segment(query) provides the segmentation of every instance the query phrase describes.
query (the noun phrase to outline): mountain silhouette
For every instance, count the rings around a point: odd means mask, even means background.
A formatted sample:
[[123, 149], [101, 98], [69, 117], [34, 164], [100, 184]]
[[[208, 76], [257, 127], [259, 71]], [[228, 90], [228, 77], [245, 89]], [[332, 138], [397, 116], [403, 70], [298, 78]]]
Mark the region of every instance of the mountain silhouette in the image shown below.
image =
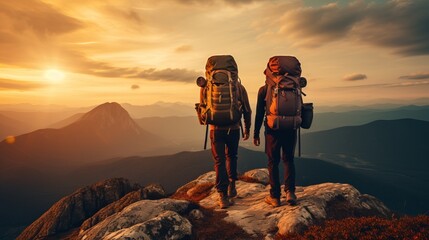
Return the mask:
[[6, 116], [2, 114], [0, 114], [0, 140], [4, 139], [8, 136], [15, 135], [21, 133], [25, 131], [30, 128], [26, 124], [20, 121]]
[[117, 103], [104, 103], [85, 114], [75, 122], [67, 126], [60, 129], [42, 129], [23, 135], [17, 136], [14, 144], [9, 144], [4, 141], [0, 143], [0, 151], [1, 157], [0, 164], [7, 166], [10, 164], [29, 165], [41, 169], [64, 167], [72, 167], [80, 164], [108, 158], [142, 154], [155, 148], [162, 146], [166, 141], [155, 135], [143, 130], [133, 121], [128, 113]]
[[[407, 105], [409, 106], [404, 106], [387, 109], [386, 108], [349, 110], [345, 112], [316, 112], [315, 114], [313, 123], [311, 128], [304, 132], [312, 132], [331, 129], [337, 128], [345, 126], [352, 126], [366, 124], [378, 120], [395, 120], [407, 118], [426, 121], [429, 121], [429, 106], [425, 105], [426, 106]], [[331, 110], [335, 110], [335, 108]]]

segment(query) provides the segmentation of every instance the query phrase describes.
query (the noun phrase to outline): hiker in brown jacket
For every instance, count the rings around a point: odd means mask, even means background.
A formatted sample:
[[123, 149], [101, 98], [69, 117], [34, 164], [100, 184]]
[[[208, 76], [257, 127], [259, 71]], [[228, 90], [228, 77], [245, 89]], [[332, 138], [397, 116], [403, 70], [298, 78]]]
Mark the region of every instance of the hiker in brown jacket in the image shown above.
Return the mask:
[[281, 159], [284, 167], [284, 190], [286, 194], [286, 200], [288, 204], [292, 205], [296, 204], [295, 185], [295, 175], [294, 154], [297, 137], [297, 130], [301, 125], [301, 107], [302, 105], [301, 90], [299, 81], [301, 73], [301, 64], [295, 57], [289, 56], [275, 56], [270, 59], [264, 72], [266, 76], [266, 84], [260, 88], [258, 93], [255, 119], [254, 140], [254, 145], [260, 146], [260, 129], [264, 121], [265, 129], [265, 152], [268, 158], [269, 183], [271, 187], [269, 195], [265, 198], [265, 202], [275, 207], [281, 206], [280, 198], [281, 196], [279, 173], [279, 164]]
[[201, 87], [200, 101], [200, 105], [206, 109], [202, 110], [206, 124], [210, 124], [210, 130], [211, 150], [215, 164], [214, 165], [216, 173], [216, 181], [215, 185], [216, 189], [219, 194], [219, 207], [225, 208], [232, 204], [230, 198], [237, 196], [235, 183], [238, 179], [237, 174], [237, 156], [240, 137], [241, 119], [242, 115], [244, 118], [244, 127], [243, 140], [248, 140], [251, 123], [251, 110], [246, 89], [239, 81], [237, 65], [233, 57], [228, 55], [211, 56], [207, 62], [206, 69], [207, 86]]

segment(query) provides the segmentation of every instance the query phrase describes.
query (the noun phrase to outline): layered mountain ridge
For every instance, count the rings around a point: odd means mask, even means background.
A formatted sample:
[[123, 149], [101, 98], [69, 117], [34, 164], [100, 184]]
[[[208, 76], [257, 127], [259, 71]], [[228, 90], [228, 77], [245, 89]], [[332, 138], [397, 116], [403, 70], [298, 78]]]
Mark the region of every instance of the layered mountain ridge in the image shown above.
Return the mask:
[[90, 111], [74, 122], [60, 129], [42, 129], [16, 137], [14, 143], [10, 144], [5, 141], [0, 143], [0, 152], [2, 156], [0, 163], [8, 162], [14, 164], [30, 165], [36, 168], [43, 169], [55, 167], [71, 167], [76, 165], [114, 157], [136, 155], [143, 153], [162, 146], [168, 142], [140, 128], [130, 116], [126, 110], [121, 107], [118, 103], [104, 103]]

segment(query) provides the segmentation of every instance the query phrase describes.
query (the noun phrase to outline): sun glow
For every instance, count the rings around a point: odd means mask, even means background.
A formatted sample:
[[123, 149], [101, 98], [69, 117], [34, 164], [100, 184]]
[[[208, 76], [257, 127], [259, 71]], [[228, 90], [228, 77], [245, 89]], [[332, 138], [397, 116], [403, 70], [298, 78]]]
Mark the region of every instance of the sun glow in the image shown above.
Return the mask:
[[65, 74], [63, 72], [56, 69], [49, 69], [44, 72], [44, 78], [52, 83], [58, 83], [64, 80]]

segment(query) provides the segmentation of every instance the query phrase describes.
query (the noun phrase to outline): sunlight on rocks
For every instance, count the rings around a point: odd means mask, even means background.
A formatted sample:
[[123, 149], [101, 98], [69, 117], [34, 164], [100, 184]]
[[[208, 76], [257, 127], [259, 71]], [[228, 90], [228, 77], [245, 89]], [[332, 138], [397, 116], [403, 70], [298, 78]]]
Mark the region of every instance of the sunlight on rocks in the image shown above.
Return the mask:
[[11, 144], [15, 143], [16, 139], [15, 136], [7, 136], [5, 139], [6, 143]]

